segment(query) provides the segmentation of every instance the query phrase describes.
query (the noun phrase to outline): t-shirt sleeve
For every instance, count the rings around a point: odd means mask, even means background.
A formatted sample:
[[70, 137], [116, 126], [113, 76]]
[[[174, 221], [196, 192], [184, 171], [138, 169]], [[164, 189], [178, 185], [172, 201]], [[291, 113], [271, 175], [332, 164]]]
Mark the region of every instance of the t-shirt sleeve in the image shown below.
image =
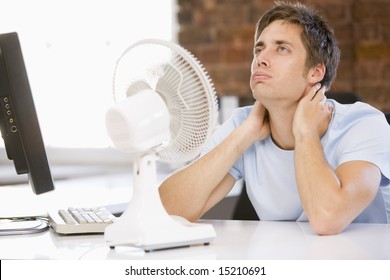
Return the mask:
[[370, 162], [378, 166], [384, 176], [388, 179], [390, 178], [390, 127], [384, 118], [376, 116], [370, 116], [363, 119], [354, 125], [346, 132], [344, 137], [342, 138], [340, 147], [343, 151], [340, 151], [339, 164], [350, 161], [357, 160], [361, 160]]

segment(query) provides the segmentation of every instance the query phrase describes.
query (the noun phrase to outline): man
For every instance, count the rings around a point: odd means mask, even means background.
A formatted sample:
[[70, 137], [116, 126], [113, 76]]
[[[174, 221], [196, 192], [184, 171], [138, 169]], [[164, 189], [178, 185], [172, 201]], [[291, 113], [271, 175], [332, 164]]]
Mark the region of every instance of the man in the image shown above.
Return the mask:
[[237, 109], [229, 120], [215, 132], [202, 157], [170, 177], [160, 186], [160, 194], [164, 205], [169, 213], [179, 215], [193, 221], [199, 218], [223, 198], [230, 191], [236, 180], [244, 178], [250, 200], [261, 220], [280, 220], [309, 221], [314, 231], [319, 234], [335, 234], [341, 232], [352, 222], [390, 223], [390, 128], [381, 112], [366, 104], [359, 102], [352, 105], [342, 105], [326, 98], [325, 93], [335, 78], [340, 54], [333, 31], [315, 10], [302, 4], [277, 3], [258, 22], [255, 37], [253, 60], [251, 67], [250, 85], [255, 99], [254, 105]]

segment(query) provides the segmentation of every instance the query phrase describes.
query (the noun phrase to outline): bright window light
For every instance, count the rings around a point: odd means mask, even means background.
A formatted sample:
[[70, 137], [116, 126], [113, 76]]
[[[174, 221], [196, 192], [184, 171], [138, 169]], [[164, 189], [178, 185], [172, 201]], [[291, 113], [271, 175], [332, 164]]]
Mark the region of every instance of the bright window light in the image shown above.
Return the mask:
[[[138, 40], [146, 38], [154, 38], [173, 40], [173, 6], [174, 0], [145, 0], [139, 1], [115, 0], [0, 0], [1, 11], [0, 22], [0, 33], [18, 32], [43, 137], [46, 145], [52, 147], [81, 148], [104, 148], [111, 145], [106, 132], [104, 120], [106, 111], [113, 103], [112, 92], [112, 80], [116, 61], [125, 49]], [[2, 140], [0, 145], [4, 146]]]

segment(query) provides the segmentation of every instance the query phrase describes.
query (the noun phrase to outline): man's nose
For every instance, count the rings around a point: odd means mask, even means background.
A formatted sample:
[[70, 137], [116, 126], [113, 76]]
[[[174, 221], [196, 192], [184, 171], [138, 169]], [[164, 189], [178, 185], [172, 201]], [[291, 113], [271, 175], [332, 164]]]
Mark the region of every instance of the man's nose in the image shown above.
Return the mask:
[[269, 67], [270, 65], [269, 55], [267, 51], [264, 49], [258, 54], [256, 58], [256, 62], [258, 67], [262, 66], [263, 67]]

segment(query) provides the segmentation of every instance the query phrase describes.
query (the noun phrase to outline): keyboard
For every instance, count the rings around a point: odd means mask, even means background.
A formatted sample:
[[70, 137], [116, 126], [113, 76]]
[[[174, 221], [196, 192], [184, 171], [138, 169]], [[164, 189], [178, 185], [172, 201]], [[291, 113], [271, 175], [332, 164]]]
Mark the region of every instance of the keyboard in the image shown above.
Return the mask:
[[48, 213], [48, 216], [51, 227], [58, 233], [63, 234], [76, 234], [99, 233], [104, 233], [105, 227], [113, 223], [117, 218], [108, 210], [104, 207], [84, 208], [78, 208], [70, 207], [67, 209], [61, 209], [57, 211], [52, 211]]

